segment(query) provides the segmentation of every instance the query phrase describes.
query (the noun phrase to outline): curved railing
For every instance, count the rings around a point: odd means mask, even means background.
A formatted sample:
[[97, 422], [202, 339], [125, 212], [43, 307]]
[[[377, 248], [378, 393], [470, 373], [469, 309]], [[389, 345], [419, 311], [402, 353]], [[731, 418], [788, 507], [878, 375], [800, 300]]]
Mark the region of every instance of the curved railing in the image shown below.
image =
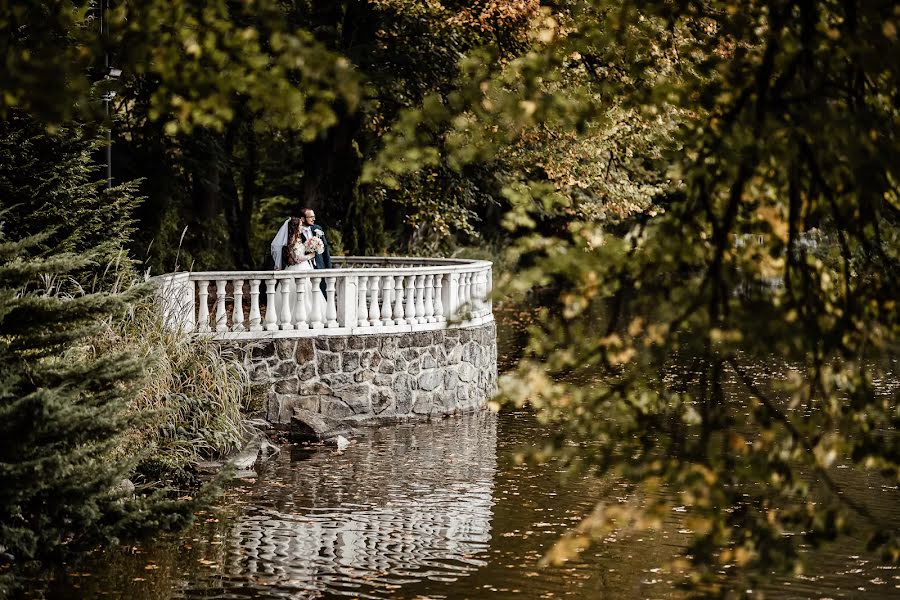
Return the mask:
[[[493, 320], [490, 294], [492, 287], [492, 263], [478, 260], [377, 257], [336, 257], [332, 260], [338, 268], [310, 271], [226, 271], [173, 273], [157, 277], [164, 319], [168, 327], [221, 339], [240, 339], [409, 332], [478, 325]], [[268, 309], [279, 304], [279, 310]]]

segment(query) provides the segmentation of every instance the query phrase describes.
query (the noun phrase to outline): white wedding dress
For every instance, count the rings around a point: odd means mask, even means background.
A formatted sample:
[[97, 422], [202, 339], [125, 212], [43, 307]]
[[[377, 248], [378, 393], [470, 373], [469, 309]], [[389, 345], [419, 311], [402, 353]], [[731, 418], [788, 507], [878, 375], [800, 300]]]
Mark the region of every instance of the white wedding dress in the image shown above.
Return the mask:
[[[284, 314], [282, 310], [285, 285], [289, 286], [288, 295], [291, 319], [291, 323], [295, 325], [302, 319], [309, 325], [313, 320], [313, 302], [319, 299], [313, 298], [311, 277], [296, 277], [292, 278], [280, 279], [276, 287], [275, 302], [275, 311], [280, 323]], [[309, 259], [296, 264], [287, 266], [283, 272], [305, 273], [315, 271]], [[302, 285], [304, 302], [302, 308], [297, 301], [297, 284]], [[319, 320], [324, 319], [320, 313]]]

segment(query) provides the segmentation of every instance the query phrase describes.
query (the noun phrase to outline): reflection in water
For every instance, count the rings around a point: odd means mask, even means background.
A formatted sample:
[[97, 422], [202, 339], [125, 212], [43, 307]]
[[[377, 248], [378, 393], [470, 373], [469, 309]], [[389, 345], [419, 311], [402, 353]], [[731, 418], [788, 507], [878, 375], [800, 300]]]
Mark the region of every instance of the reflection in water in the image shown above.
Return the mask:
[[[479, 556], [487, 550], [491, 535], [492, 488], [496, 469], [496, 416], [485, 413], [438, 424], [398, 427], [377, 431], [339, 456], [322, 450], [308, 459], [294, 464], [283, 459], [264, 474], [258, 486], [267, 488], [264, 504], [252, 507], [236, 518], [225, 538], [224, 574], [229, 581], [225, 588], [252, 582], [265, 585], [268, 592], [345, 591], [361, 597], [396, 588], [406, 581], [426, 579], [446, 582], [486, 564]], [[182, 589], [184, 596], [207, 596], [206, 581], [198, 581]]]
[[[484, 413], [434, 422], [372, 430], [341, 454], [322, 448], [288, 447], [260, 471], [258, 479], [237, 484], [190, 530], [178, 536], [165, 536], [144, 548], [113, 549], [57, 571], [50, 581], [34, 585], [27, 598], [120, 598], [130, 600], [156, 600], [162, 598], [316, 598], [337, 596], [391, 598], [548, 598], [626, 600], [637, 598], [676, 598], [675, 582], [662, 568], [682, 550], [691, 532], [684, 523], [684, 507], [670, 515], [660, 531], [611, 535], [560, 568], [539, 568], [538, 561], [556, 540], [589, 513], [596, 502], [623, 502], [633, 498], [634, 490], [623, 481], [597, 479], [589, 475], [567, 476], [556, 460], [537, 465], [517, 458], [548, 443], [551, 433], [525, 411], [498, 415]], [[824, 548], [808, 549], [810, 570], [801, 577], [774, 577], [761, 588], [770, 598], [895, 598], [900, 587], [900, 569], [882, 564], [866, 549], [863, 535], [855, 534]], [[832, 475], [841, 487], [858, 499], [863, 498], [880, 523], [895, 530], [900, 519], [900, 495], [896, 485], [867, 472], [838, 466]], [[501, 364], [512, 365], [522, 340], [515, 335], [531, 319], [531, 312], [502, 316], [498, 354]], [[768, 365], [759, 365], [755, 374], [760, 382], [774, 377]], [[896, 382], [879, 382], [887, 393], [896, 394]]]

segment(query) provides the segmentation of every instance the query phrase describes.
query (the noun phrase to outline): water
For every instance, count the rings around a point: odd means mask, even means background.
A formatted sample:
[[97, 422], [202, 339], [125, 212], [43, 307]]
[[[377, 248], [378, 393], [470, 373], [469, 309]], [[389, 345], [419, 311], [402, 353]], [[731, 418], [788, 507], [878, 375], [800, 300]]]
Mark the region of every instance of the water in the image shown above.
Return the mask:
[[[548, 432], [527, 412], [487, 413], [373, 430], [340, 454], [332, 449], [292, 446], [258, 469], [258, 478], [237, 482], [211, 510], [199, 515], [195, 526], [181, 536], [164, 536], [142, 546], [107, 551], [55, 571], [52, 579], [26, 594], [32, 598], [118, 598], [138, 600], [165, 598], [485, 598], [602, 598], [611, 600], [680, 598], [664, 568], [686, 541], [688, 532], [675, 511], [658, 532], [611, 536], [560, 567], [540, 567], [538, 561], [553, 543], [587, 514], [597, 501], [616, 502], [632, 498], [633, 491], [623, 482], [565, 473], [556, 461], [539, 464], [519, 460], [522, 455], [547, 443]], [[762, 588], [768, 598], [900, 598], [900, 569], [883, 565], [865, 549], [861, 533], [814, 552], [807, 575], [773, 578]], [[837, 468], [833, 477], [854, 497], [864, 499], [879, 521], [892, 528], [900, 526], [900, 492], [876, 476], [850, 469]], [[514, 352], [516, 327], [501, 329], [500, 363]]]

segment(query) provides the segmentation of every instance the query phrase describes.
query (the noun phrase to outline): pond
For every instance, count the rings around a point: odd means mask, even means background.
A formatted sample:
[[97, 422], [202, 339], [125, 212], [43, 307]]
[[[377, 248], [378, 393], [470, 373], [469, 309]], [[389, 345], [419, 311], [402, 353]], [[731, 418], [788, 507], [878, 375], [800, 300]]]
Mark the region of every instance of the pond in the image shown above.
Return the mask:
[[[432, 422], [373, 430], [342, 452], [320, 447], [288, 446], [268, 463], [258, 466], [256, 478], [239, 481], [183, 535], [162, 537], [143, 546], [112, 550], [56, 571], [50, 581], [27, 594], [33, 598], [125, 598], [132, 600], [167, 598], [478, 598], [483, 597], [632, 599], [681, 597], [663, 569], [688, 539], [677, 510], [658, 532], [609, 537], [560, 567], [539, 567], [538, 561], [551, 545], [602, 500], [613, 502], [629, 498], [633, 492], [624, 482], [569, 475], [554, 461], [538, 464], [521, 460], [522, 453], [545, 445], [549, 434], [527, 411], [496, 414], [487, 412]], [[763, 589], [768, 598], [900, 598], [900, 569], [882, 564], [866, 551], [862, 533], [816, 551], [806, 575], [774, 578]], [[900, 525], [900, 491], [873, 476], [840, 467], [833, 474], [848, 492], [867, 499], [871, 510], [890, 528]], [[501, 323], [501, 358], [516, 344], [518, 327], [514, 314]]]

